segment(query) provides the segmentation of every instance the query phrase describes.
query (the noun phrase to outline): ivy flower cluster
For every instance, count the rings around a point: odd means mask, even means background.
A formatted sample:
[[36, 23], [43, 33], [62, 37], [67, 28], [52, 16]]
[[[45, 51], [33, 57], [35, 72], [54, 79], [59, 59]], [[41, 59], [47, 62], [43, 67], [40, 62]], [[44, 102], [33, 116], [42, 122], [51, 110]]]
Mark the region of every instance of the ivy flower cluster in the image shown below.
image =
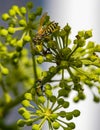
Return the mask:
[[[30, 57], [28, 56], [30, 55], [28, 49], [26, 49], [30, 46], [25, 44], [29, 43], [35, 34], [35, 29], [36, 29], [38, 24], [37, 19], [36, 21], [37, 16], [41, 15], [42, 11], [42, 8], [40, 7], [37, 8], [35, 12], [32, 12], [33, 4], [30, 2], [28, 2], [26, 7], [19, 7], [16, 5], [14, 5], [9, 9], [8, 13], [4, 13], [2, 16], [2, 19], [5, 23], [5, 27], [1, 25], [0, 26], [0, 73], [0, 79], [1, 83], [5, 75], [6, 77], [6, 81], [4, 82], [8, 82], [6, 84], [11, 87], [11, 90], [15, 85], [15, 84], [19, 82], [20, 81], [25, 82], [26, 79], [27, 81], [24, 85], [27, 86], [31, 86], [33, 84], [32, 71], [32, 62]], [[30, 12], [29, 14], [28, 16], [28, 12]], [[9, 68], [11, 67], [12, 69]], [[39, 67], [38, 69], [40, 70]], [[20, 77], [19, 75], [20, 72]], [[17, 80], [16, 78], [17, 76]], [[2, 82], [1, 84], [3, 84]], [[12, 79], [14, 80], [11, 80]], [[28, 84], [26, 85], [25, 84]], [[15, 92], [15, 89], [14, 90]]]
[[[60, 28], [50, 35], [44, 38], [42, 42], [40, 39], [40, 43], [35, 43], [35, 44], [34, 48], [33, 48], [36, 55], [36, 59], [38, 64], [41, 64], [45, 62], [52, 63], [52, 64], [48, 71], [45, 71], [44, 77], [42, 79], [42, 86], [46, 81], [55, 82], [55, 80], [52, 78], [60, 72], [61, 76], [61, 79], [57, 80], [56, 81], [59, 81], [58, 86], [64, 89], [63, 92], [63, 97], [65, 92], [66, 92], [65, 96], [66, 94], [68, 96], [71, 91], [72, 90], [73, 90], [77, 91], [77, 95], [73, 98], [74, 102], [79, 102], [77, 101], [85, 99], [84, 86], [85, 85], [90, 88], [93, 95], [94, 98], [93, 98], [95, 102], [99, 102], [100, 101], [100, 97], [98, 96], [100, 93], [100, 78], [99, 74], [100, 68], [100, 57], [99, 59], [100, 46], [95, 44], [94, 42], [87, 40], [92, 37], [92, 30], [83, 31], [79, 31], [75, 38], [75, 40], [71, 41], [69, 37], [71, 32], [71, 27], [67, 24], [64, 28]], [[94, 92], [93, 93], [93, 88], [96, 88], [98, 92], [98, 94]], [[66, 72], [69, 75], [66, 79]]]
[[[23, 96], [22, 92], [23, 90], [23, 92], [29, 89], [30, 89], [34, 82], [32, 69], [32, 60], [30, 56], [30, 50], [28, 50], [29, 47], [28, 43], [32, 40], [38, 25], [38, 20], [36, 20], [38, 16], [40, 16], [42, 12], [42, 8], [40, 7], [37, 8], [34, 12], [32, 11], [33, 7], [33, 3], [29, 2], [30, 3], [27, 3], [26, 7], [22, 6], [23, 7], [18, 7], [17, 5], [13, 5], [8, 11], [7, 13], [2, 14], [2, 19], [4, 23], [4, 25], [0, 25], [0, 86], [2, 90], [3, 93], [2, 94], [0, 97], [0, 117], [5, 117], [5, 116], [12, 107], [13, 105], [11, 104], [15, 104], [14, 106], [18, 104], [21, 101], [18, 99], [22, 96], [19, 95], [22, 94]], [[38, 75], [40, 74], [41, 70], [38, 66]], [[21, 96], [18, 98], [16, 98], [17, 96]], [[12, 97], [11, 95], [13, 95], [13, 99]], [[9, 110], [8, 108], [9, 105]]]
[[[73, 122], [69, 122], [69, 121], [75, 117], [78, 117], [80, 115], [80, 111], [76, 109], [70, 112], [69, 111], [65, 111], [69, 106], [69, 102], [60, 97], [60, 95], [57, 96], [53, 95], [52, 90], [52, 86], [50, 84], [46, 84], [45, 87], [45, 96], [37, 96], [36, 98], [35, 93], [26, 93], [24, 96], [24, 100], [22, 102], [23, 107], [19, 108], [18, 112], [21, 114], [24, 119], [19, 119], [17, 123], [20, 127], [21, 127], [25, 126], [23, 125], [32, 126], [32, 130], [41, 130], [46, 122], [48, 123], [48, 128], [52, 130], [62, 128], [64, 130], [71, 130], [75, 128], [75, 124]], [[32, 109], [29, 109], [30, 108]], [[67, 121], [68, 120], [68, 123]]]
[[[39, 20], [38, 18], [42, 13], [42, 8], [38, 7], [34, 12], [33, 9], [33, 5], [30, 1], [25, 7], [19, 7], [14, 5], [9, 9], [8, 13], [4, 13], [2, 16], [2, 20], [8, 25], [4, 26], [0, 26], [0, 84], [3, 92], [2, 100], [0, 97], [0, 110], [0, 120], [5, 117], [9, 110], [20, 103], [24, 106], [18, 109], [18, 113], [24, 118], [18, 120], [17, 125], [21, 127], [25, 125], [32, 126], [32, 130], [42, 130], [43, 127], [47, 122], [49, 130], [61, 129], [66, 130], [71, 130], [75, 129], [75, 123], [70, 121], [75, 117], [77, 117], [80, 115], [80, 111], [76, 109], [71, 111], [68, 110], [70, 104], [67, 99], [68, 99], [72, 91], [76, 92], [75, 98], [74, 96], [72, 100], [76, 103], [86, 98], [84, 90], [84, 86], [88, 87], [93, 95], [93, 100], [98, 103], [100, 100], [100, 60], [99, 56], [100, 50], [100, 46], [92, 41], [88, 39], [92, 37], [92, 30], [83, 30], [78, 32], [73, 41], [71, 41], [70, 37], [71, 31], [71, 27], [67, 23], [62, 29], [59, 24], [51, 21], [49, 16], [46, 16], [46, 12]], [[51, 64], [46, 70], [42, 70], [38, 67], [45, 63]], [[11, 91], [14, 96], [12, 100]], [[97, 93], [93, 90], [96, 89]], [[24, 93], [22, 95], [22, 89]]]

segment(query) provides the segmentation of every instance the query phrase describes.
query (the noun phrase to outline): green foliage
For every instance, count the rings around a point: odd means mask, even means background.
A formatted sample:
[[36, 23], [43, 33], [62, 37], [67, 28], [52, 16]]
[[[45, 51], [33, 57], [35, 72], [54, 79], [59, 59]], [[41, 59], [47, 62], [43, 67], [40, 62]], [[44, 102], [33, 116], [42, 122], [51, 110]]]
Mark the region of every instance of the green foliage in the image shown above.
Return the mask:
[[[75, 124], [71, 120], [79, 116], [81, 112], [77, 109], [70, 111], [66, 108], [70, 108], [70, 102], [66, 101], [72, 91], [76, 91], [75, 97], [73, 97], [73, 101], [76, 103], [86, 98], [84, 90], [84, 86], [87, 86], [93, 94], [93, 99], [96, 103], [100, 102], [100, 67], [100, 59], [98, 55], [100, 51], [100, 47], [93, 42], [88, 40], [88, 39], [92, 37], [92, 30], [80, 31], [78, 33], [73, 41], [69, 38], [71, 32], [71, 28], [68, 23], [62, 28], [56, 23], [50, 21], [49, 16], [45, 16], [45, 20], [46, 21], [42, 21], [44, 18], [38, 19], [36, 18], [42, 14], [42, 8], [38, 7], [33, 13], [33, 5], [30, 1], [25, 7], [19, 7], [14, 4], [8, 12], [2, 15], [2, 19], [7, 23], [7, 27], [0, 26], [0, 86], [2, 90], [2, 95], [0, 98], [0, 126], [5, 127], [1, 124], [5, 124], [2, 120], [9, 114], [9, 110], [21, 103], [24, 106], [19, 108], [18, 113], [24, 118], [18, 120], [17, 123], [18, 126], [22, 127], [26, 125], [28, 126], [32, 126], [32, 130], [42, 130], [43, 125], [48, 122], [48, 129], [52, 130], [57, 129], [70, 130], [75, 129]], [[46, 70], [42, 70], [38, 67], [42, 65], [41, 64], [49, 62], [51, 66]], [[10, 128], [18, 129], [20, 128], [12, 124]], [[98, 90], [98, 94], [93, 91], [94, 88]], [[56, 79], [56, 75], [60, 75], [60, 79]], [[7, 130], [9, 126], [4, 125]], [[66, 72], [69, 75], [66, 78]], [[43, 23], [41, 27], [41, 23], [39, 21]]]

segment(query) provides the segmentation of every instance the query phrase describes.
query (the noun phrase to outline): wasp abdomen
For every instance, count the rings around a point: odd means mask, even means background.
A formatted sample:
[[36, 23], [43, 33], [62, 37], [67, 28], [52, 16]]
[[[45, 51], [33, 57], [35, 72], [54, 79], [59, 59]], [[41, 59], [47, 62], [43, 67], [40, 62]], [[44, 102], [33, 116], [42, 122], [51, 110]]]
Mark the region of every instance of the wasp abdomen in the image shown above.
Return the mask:
[[46, 29], [44, 34], [47, 35], [51, 34], [55, 31], [56, 31], [58, 24], [59, 23], [51, 22], [50, 25], [48, 25], [47, 29]]
[[[35, 43], [41, 43], [41, 42], [45, 37], [53, 33], [54, 32], [58, 29], [57, 27], [58, 27], [58, 23], [56, 23], [54, 21], [50, 23], [46, 28], [41, 28], [41, 31], [40, 31], [36, 34], [35, 38], [33, 38], [33, 42], [35, 42]], [[41, 33], [40, 33], [41, 32]]]

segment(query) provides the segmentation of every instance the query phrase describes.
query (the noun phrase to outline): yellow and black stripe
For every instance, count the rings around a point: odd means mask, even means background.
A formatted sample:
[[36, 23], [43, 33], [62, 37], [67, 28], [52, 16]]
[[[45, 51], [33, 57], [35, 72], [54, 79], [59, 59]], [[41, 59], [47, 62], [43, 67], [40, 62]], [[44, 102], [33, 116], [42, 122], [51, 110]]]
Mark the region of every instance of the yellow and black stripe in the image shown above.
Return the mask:
[[58, 29], [57, 26], [58, 28], [58, 23], [56, 23], [53, 21], [45, 28], [44, 28], [41, 34], [39, 33], [38, 32], [34, 38], [33, 37], [33, 42], [36, 43], [41, 43], [42, 40], [47, 36], [51, 34], [57, 30]]
[[54, 21], [50, 23], [47, 27], [44, 33], [45, 37], [47, 35], [49, 35], [56, 31], [57, 29], [58, 23], [55, 23]]

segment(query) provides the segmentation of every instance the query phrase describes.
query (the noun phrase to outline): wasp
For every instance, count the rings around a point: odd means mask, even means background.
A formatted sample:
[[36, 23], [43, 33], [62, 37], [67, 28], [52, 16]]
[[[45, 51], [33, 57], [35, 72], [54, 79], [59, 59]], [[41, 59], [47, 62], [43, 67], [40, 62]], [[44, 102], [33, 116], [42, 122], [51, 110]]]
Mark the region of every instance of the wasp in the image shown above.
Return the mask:
[[38, 31], [35, 37], [34, 39], [33, 37], [33, 42], [36, 43], [41, 43], [42, 40], [47, 36], [51, 34], [57, 30], [58, 28], [58, 23], [57, 23], [53, 21], [49, 23], [46, 27], [43, 25], [45, 20], [47, 16], [47, 13], [44, 13], [40, 20]]

